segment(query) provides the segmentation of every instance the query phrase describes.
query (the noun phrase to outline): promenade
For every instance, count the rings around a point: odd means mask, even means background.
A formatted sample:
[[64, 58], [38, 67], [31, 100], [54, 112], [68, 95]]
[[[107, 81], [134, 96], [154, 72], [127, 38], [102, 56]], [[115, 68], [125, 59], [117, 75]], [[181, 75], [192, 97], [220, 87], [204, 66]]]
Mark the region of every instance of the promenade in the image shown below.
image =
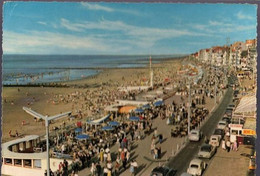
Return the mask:
[[[150, 152], [151, 148], [151, 140], [154, 133], [152, 133], [145, 137], [144, 139], [136, 141], [132, 144], [132, 148], [130, 158], [130, 160], [135, 159], [138, 164], [137, 175], [141, 176], [142, 175], [148, 175], [151, 173], [152, 169], [158, 166], [166, 164], [170, 157], [174, 157], [181, 149], [181, 148], [185, 146], [187, 141], [187, 137], [179, 137], [171, 138], [170, 134], [172, 126], [166, 124], [166, 119], [163, 120], [157, 117], [157, 118], [153, 120], [153, 129], [157, 129], [158, 133], [163, 135], [163, 142], [159, 145], [157, 140], [156, 142], [156, 146], [160, 146], [162, 150], [160, 159], [154, 159]], [[214, 100], [207, 96], [205, 108], [209, 109], [209, 111], [213, 110], [214, 106]], [[166, 105], [172, 102], [172, 101], [179, 102], [181, 101], [181, 96], [176, 94], [175, 96], [168, 98], [165, 102]], [[81, 170], [78, 175], [81, 176], [91, 175], [90, 168], [86, 168]], [[118, 150], [118, 145], [116, 144], [110, 149], [112, 156], [115, 156]], [[120, 175], [127, 176], [131, 174], [128, 166], [128, 169], [124, 171], [121, 170]], [[187, 97], [185, 97], [183, 101], [187, 101]], [[103, 166], [106, 164], [102, 163], [100, 164]], [[116, 160], [113, 157], [112, 160]]]

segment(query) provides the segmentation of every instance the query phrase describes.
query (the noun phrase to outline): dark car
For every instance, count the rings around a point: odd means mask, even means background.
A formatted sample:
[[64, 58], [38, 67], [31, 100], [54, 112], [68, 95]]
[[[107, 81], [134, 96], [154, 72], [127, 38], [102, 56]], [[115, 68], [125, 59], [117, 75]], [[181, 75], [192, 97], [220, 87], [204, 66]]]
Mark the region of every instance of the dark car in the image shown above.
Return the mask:
[[214, 133], [212, 134], [215, 135], [219, 135], [220, 137], [221, 140], [224, 136], [225, 135], [225, 131], [222, 129], [215, 129]]
[[231, 118], [226, 116], [225, 115], [222, 119], [222, 120], [227, 122], [229, 124], [231, 122]]
[[175, 176], [177, 172], [176, 170], [166, 167], [157, 167], [153, 169], [150, 175], [151, 176]]
[[225, 115], [230, 116], [232, 116], [233, 108], [226, 108]]

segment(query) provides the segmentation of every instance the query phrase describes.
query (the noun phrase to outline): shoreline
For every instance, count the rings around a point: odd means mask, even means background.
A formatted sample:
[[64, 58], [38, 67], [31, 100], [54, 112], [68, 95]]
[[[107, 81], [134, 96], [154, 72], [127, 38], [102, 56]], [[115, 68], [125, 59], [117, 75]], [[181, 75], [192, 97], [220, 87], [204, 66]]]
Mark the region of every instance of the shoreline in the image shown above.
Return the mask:
[[[110, 67], [106, 68], [102, 67], [91, 67], [73, 68], [74, 67], [68, 68], [58, 68], [52, 67], [54, 68], [47, 68], [49, 69], [53, 69], [60, 70], [64, 69], [65, 70], [95, 70], [98, 72], [95, 74], [91, 75], [84, 77], [83, 77], [76, 79], [64, 81], [45, 82], [37, 83], [17, 84], [3, 84], [3, 87], [65, 87], [65, 88], [70, 86], [72, 82], [77, 82], [77, 83], [84, 80], [90, 79], [94, 77], [96, 77], [103, 73], [108, 72], [108, 75], [111, 71], [112, 70], [117, 70], [121, 71], [137, 69], [135, 70], [145, 70], [149, 69], [149, 63], [144, 67], [125, 67], [127, 68], [121, 67], [123, 68], [117, 67]], [[155, 63], [154, 62], [152, 68], [154, 69], [158, 69], [163, 68], [163, 64], [168, 62], [172, 62], [180, 60], [183, 62], [187, 57], [188, 56], [185, 56], [181, 57], [171, 58], [155, 59], [152, 60], [160, 61], [161, 62]]]

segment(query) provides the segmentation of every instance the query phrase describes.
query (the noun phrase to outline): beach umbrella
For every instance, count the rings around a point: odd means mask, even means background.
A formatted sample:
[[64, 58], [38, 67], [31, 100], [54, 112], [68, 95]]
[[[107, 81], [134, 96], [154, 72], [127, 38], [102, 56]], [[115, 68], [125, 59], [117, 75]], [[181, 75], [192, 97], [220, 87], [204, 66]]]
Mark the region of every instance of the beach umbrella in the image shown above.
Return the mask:
[[160, 106], [164, 104], [165, 103], [161, 100], [160, 100], [156, 102], [155, 101], [154, 106]]
[[124, 106], [119, 109], [119, 113], [129, 113], [133, 110], [137, 108], [134, 106]]
[[113, 127], [109, 126], [105, 126], [101, 129], [104, 131], [110, 131], [114, 129]]
[[143, 113], [145, 111], [143, 109], [139, 108], [134, 110], [136, 111], [134, 112], [139, 113]]
[[139, 121], [140, 119], [140, 117], [134, 116], [133, 116], [128, 119], [131, 121]]
[[82, 128], [77, 128], [76, 127], [75, 132], [78, 133], [82, 132]]
[[75, 138], [79, 140], [85, 140], [90, 138], [90, 136], [85, 134], [79, 134], [81, 135], [77, 135]]
[[150, 105], [148, 104], [144, 105], [141, 107], [144, 109], [150, 109]]
[[109, 124], [111, 126], [119, 126], [121, 124], [118, 122], [114, 121], [110, 121]]

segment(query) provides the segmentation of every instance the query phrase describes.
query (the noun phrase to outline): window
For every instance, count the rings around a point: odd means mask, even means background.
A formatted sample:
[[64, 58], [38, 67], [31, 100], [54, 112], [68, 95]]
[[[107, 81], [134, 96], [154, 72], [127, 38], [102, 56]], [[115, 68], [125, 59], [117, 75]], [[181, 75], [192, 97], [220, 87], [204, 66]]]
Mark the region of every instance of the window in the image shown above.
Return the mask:
[[191, 168], [199, 168], [199, 166], [195, 164], [191, 164], [190, 167]]
[[34, 159], [34, 160], [33, 164], [34, 162], [33, 168], [41, 168], [41, 160], [39, 159]]
[[12, 159], [8, 158], [5, 158], [4, 160], [4, 164], [8, 164], [12, 165], [13, 163], [12, 164]]
[[238, 130], [233, 130], [231, 131], [232, 135], [238, 135]]
[[17, 166], [22, 166], [22, 160], [20, 159], [14, 159], [14, 165]]
[[25, 159], [24, 162], [24, 167], [28, 167], [31, 168], [32, 166], [32, 160], [30, 159]]

